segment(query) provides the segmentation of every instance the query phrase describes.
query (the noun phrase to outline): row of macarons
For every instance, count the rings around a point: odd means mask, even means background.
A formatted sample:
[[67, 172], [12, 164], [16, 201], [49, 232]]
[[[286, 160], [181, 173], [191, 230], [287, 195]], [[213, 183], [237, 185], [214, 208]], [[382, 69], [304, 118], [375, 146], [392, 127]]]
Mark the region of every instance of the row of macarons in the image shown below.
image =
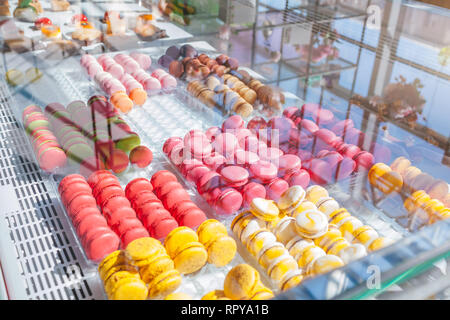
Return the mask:
[[391, 239], [380, 237], [376, 231], [369, 226], [365, 225], [355, 217], [349, 214], [345, 208], [340, 208], [338, 203], [332, 198], [328, 196], [328, 192], [323, 187], [315, 185], [305, 190], [298, 186], [291, 187], [283, 194], [278, 203], [264, 199], [254, 199], [249, 211], [244, 211], [233, 220], [231, 227], [236, 236], [279, 287], [283, 290], [288, 289], [298, 284], [306, 277], [310, 277], [327, 272], [366, 255], [368, 251], [378, 250], [392, 243]]
[[[416, 226], [432, 224], [438, 221], [446, 219], [450, 217], [449, 201], [445, 202], [445, 198], [448, 194], [448, 184], [440, 180], [432, 180], [428, 182], [428, 188], [423, 184], [429, 175], [415, 170], [416, 169], [408, 170], [411, 166], [403, 167], [403, 164], [411, 163], [405, 157], [399, 157], [389, 166], [384, 163], [377, 163], [372, 166], [368, 173], [368, 179], [371, 185], [372, 185], [386, 195], [400, 193], [405, 184], [403, 176], [410, 181], [413, 188], [409, 186], [405, 193], [409, 194], [404, 201], [404, 206], [407, 211], [410, 220], [415, 220]], [[415, 179], [410, 177], [416, 172]]]
[[[77, 174], [69, 175], [62, 179], [58, 188], [63, 203], [71, 220], [88, 257], [93, 260], [97, 260], [112, 250], [116, 250], [120, 243], [123, 248], [134, 239], [145, 236], [153, 236], [157, 238], [163, 238], [172, 230], [180, 224], [196, 227], [206, 219], [205, 213], [193, 203], [184, 188], [179, 184], [174, 175], [165, 170], [155, 173], [150, 181], [144, 178], [137, 178], [128, 183], [124, 191], [118, 179], [111, 172], [104, 170], [98, 170], [91, 174], [87, 180], [82, 176]], [[86, 239], [86, 232], [92, 230], [99, 230], [95, 236], [101, 238], [103, 232], [109, 234], [113, 231], [119, 237], [114, 237], [114, 241], [103, 243], [99, 240], [97, 245], [91, 245]]]
[[123, 112], [129, 112], [134, 104], [139, 105], [143, 105], [147, 99], [147, 93], [152, 94], [158, 92], [162, 89], [170, 90], [177, 86], [177, 80], [162, 69], [156, 69], [151, 74], [147, 71], [151, 65], [151, 58], [147, 55], [140, 53], [133, 53], [129, 55], [123, 54], [117, 54], [113, 57], [106, 55], [102, 55], [95, 59], [95, 57], [90, 55], [84, 55], [81, 59], [81, 65], [87, 70], [90, 77], [111, 97], [111, 101], [115, 107]]
[[88, 100], [89, 108], [83, 101], [74, 101], [66, 107], [58, 103], [52, 103], [46, 106], [44, 110], [35, 105], [30, 105], [23, 110], [22, 116], [25, 128], [30, 138], [40, 166], [43, 170], [51, 172], [58, 168], [64, 167], [67, 159], [66, 154], [75, 162], [80, 164], [80, 172], [87, 177], [93, 170], [108, 168], [118, 173], [128, 168], [129, 163], [141, 168], [148, 166], [152, 162], [153, 154], [149, 148], [140, 144], [139, 136], [133, 132], [126, 122], [115, 113], [107, 114], [103, 112], [108, 103], [104, 97], [95, 96]]
[[182, 279], [181, 274], [191, 274], [201, 269], [207, 262], [221, 267], [231, 262], [236, 253], [236, 243], [227, 233], [226, 227], [217, 220], [210, 219], [203, 222], [196, 231], [187, 227], [179, 227], [171, 231], [164, 240], [164, 245], [159, 241], [150, 237], [142, 237], [133, 241], [124, 250], [116, 250], [105, 257], [97, 267], [106, 292], [109, 299], [117, 300], [126, 299], [140, 300], [151, 299], [161, 299], [172, 293], [180, 286]]

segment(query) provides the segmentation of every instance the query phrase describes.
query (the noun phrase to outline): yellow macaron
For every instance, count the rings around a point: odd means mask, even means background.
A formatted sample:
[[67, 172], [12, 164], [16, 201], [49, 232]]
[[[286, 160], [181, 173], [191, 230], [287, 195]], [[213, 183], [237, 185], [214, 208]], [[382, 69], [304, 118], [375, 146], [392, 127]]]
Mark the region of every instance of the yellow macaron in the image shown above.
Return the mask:
[[286, 291], [293, 288], [297, 286], [303, 281], [304, 277], [302, 270], [298, 269], [286, 273], [282, 281], [281, 280], [281, 285], [280, 287], [281, 291]]
[[297, 232], [295, 224], [296, 224], [296, 219], [292, 217], [286, 216], [285, 217], [278, 221], [278, 222], [275, 227], [272, 228], [273, 232], [276, 236], [278, 241], [284, 244], [288, 242], [297, 235]]
[[296, 215], [295, 222], [296, 229], [298, 234], [305, 238], [309, 238], [312, 239], [316, 238], [325, 234], [328, 229], [328, 220], [327, 216], [323, 213], [319, 211], [308, 210], [300, 213]]
[[127, 260], [126, 255], [125, 257], [125, 252], [121, 250], [116, 250], [105, 257], [101, 262], [98, 267], [99, 274], [101, 279], [105, 282], [105, 276], [106, 274], [112, 267], [120, 265], [126, 264]]
[[226, 297], [224, 291], [222, 290], [213, 290], [204, 295], [201, 299], [202, 300], [230, 300], [230, 299]]
[[302, 187], [297, 185], [298, 186], [293, 186], [289, 188], [282, 194], [277, 203], [278, 207], [283, 215], [291, 215], [292, 212], [302, 203], [305, 198], [306, 192]]
[[253, 215], [260, 219], [264, 221], [271, 222], [275, 221], [279, 216], [280, 212], [277, 206], [273, 200], [269, 200], [262, 198], [254, 198], [251, 203], [250, 205], [250, 209]]
[[206, 263], [208, 258], [208, 254], [204, 246], [199, 242], [190, 242], [180, 245], [177, 250], [171, 258], [173, 259], [176, 268], [180, 273], [185, 274], [189, 274], [197, 271], [201, 269]]
[[326, 273], [332, 270], [343, 266], [344, 262], [338, 256], [332, 255], [326, 255], [316, 259], [312, 265], [312, 266], [309, 271], [309, 274], [313, 275], [317, 275]]
[[257, 290], [260, 286], [260, 276], [257, 270], [247, 264], [239, 264], [231, 269], [226, 276], [224, 283], [224, 292], [226, 297], [233, 300], [247, 300], [254, 296]]
[[161, 242], [151, 237], [143, 237], [134, 240], [129, 243], [125, 251], [126, 255], [130, 260], [134, 261], [138, 261], [147, 259], [162, 252], [164, 248], [161, 244]]
[[267, 269], [274, 260], [283, 255], [286, 254], [287, 250], [284, 246], [284, 245], [278, 242], [277, 242], [266, 245], [262, 248], [257, 258], [258, 263], [265, 269]]
[[198, 238], [201, 243], [205, 243], [216, 237], [221, 236], [219, 235], [227, 234], [227, 230], [224, 224], [223, 224], [217, 220], [213, 219], [210, 219], [206, 220], [198, 227], [197, 232]]
[[306, 189], [306, 200], [307, 200], [315, 204], [320, 198], [329, 197], [329, 195], [328, 191], [324, 188], [318, 185], [314, 185], [309, 187]]
[[185, 293], [181, 292], [175, 292], [177, 293], [172, 293], [168, 295], [163, 299], [165, 300], [193, 300], [193, 298], [189, 295]]
[[184, 244], [192, 242], [197, 242], [199, 241], [197, 233], [189, 227], [182, 226], [174, 229], [166, 236], [164, 243], [165, 248], [168, 254], [173, 258], [178, 248]]
[[253, 256], [257, 256], [258, 254], [264, 246], [269, 244], [270, 243], [275, 243], [277, 240], [276, 236], [266, 228], [262, 228], [264, 229], [260, 229], [251, 235], [247, 242], [247, 249]]
[[305, 249], [302, 254], [299, 258], [297, 262], [299, 267], [305, 270], [307, 270], [311, 263], [318, 258], [319, 258], [326, 255], [325, 251], [319, 247], [314, 245]]
[[143, 281], [146, 283], [150, 283], [155, 277], [164, 272], [175, 269], [174, 261], [165, 253], [156, 257], [150, 261], [146, 264], [139, 268], [139, 272]]
[[313, 241], [308, 239], [305, 239], [299, 236], [298, 236], [290, 240], [286, 245], [287, 250], [288, 250], [290, 255], [292, 256], [298, 261], [301, 256], [305, 250], [311, 247], [314, 247], [315, 245]]
[[298, 265], [296, 260], [289, 254], [287, 250], [286, 250], [285, 254], [273, 260], [267, 269], [267, 273], [271, 279], [277, 282], [281, 281], [288, 272], [298, 269]]
[[374, 251], [379, 250], [390, 245], [394, 242], [392, 239], [384, 237], [380, 237], [376, 239], [369, 245], [368, 250], [370, 251]]
[[357, 241], [364, 245], [367, 249], [371, 245], [373, 241], [380, 237], [379, 236], [377, 232], [371, 227], [366, 225], [364, 225], [356, 229], [353, 233], [353, 235], [355, 239], [354, 242]]
[[317, 210], [317, 208], [315, 204], [309, 201], [307, 201], [305, 200], [297, 206], [293, 212], [291, 212], [291, 216], [295, 218], [297, 214], [307, 210]]
[[125, 278], [131, 278], [140, 279], [139, 273], [135, 270], [130, 270], [128, 271], [119, 271], [115, 273], [111, 276], [108, 279], [104, 284], [104, 288], [106, 293], [107, 293], [108, 297], [112, 296], [112, 293], [113, 289], [118, 281]]
[[173, 292], [180, 286], [182, 279], [180, 274], [177, 270], [173, 269], [160, 274], [152, 280], [149, 284], [149, 290], [148, 294], [149, 298], [154, 299], [161, 299], [165, 297], [169, 294]]
[[141, 279], [135, 278], [129, 277], [131, 278], [123, 278], [117, 281], [111, 291], [110, 299], [115, 300], [146, 300], [148, 295], [148, 290], [146, 285]]

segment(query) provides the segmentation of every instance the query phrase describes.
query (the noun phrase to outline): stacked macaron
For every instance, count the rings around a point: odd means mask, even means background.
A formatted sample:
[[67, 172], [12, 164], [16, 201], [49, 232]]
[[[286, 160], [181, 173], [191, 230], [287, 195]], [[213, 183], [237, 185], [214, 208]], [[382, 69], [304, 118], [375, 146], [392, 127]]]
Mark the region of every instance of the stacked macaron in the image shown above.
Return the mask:
[[42, 111], [41, 108], [35, 105], [29, 105], [23, 111], [22, 118], [25, 129], [29, 136], [39, 165], [44, 170], [50, 172], [54, 171], [56, 168], [65, 166], [67, 159], [66, 155], [60, 144], [50, 128], [50, 123], [48, 119]]
[[120, 237], [122, 248], [126, 248], [129, 243], [136, 239], [143, 237], [149, 237], [149, 233], [137, 216], [135, 211], [132, 207], [130, 202], [125, 195], [125, 193], [121, 186], [119, 181], [111, 172], [104, 170], [99, 170], [91, 174], [87, 180], [92, 189], [93, 196], [112, 230]]
[[[222, 127], [211, 127], [205, 132], [198, 130], [192, 130], [187, 133], [184, 138], [174, 137], [167, 139], [163, 146], [163, 151], [173, 164], [177, 166], [185, 178], [196, 185], [198, 191], [218, 213], [230, 214], [239, 210], [243, 206], [248, 208], [253, 198], [257, 197], [277, 200], [290, 185], [300, 185], [306, 187], [309, 183], [309, 174], [301, 168], [302, 162], [298, 156], [285, 153], [274, 145], [268, 146], [267, 139], [261, 141], [255, 133], [258, 127], [255, 122], [248, 124], [249, 129], [245, 128], [245, 121], [238, 115], [230, 117], [223, 122]], [[280, 127], [279, 122], [275, 121], [269, 124], [274, 128]], [[282, 135], [288, 135], [290, 130], [284, 130]], [[285, 119], [288, 123], [292, 121]]]
[[393, 192], [397, 192], [401, 190], [403, 185], [403, 179], [401, 175], [397, 172], [392, 170], [389, 166], [385, 164], [380, 162], [373, 165], [370, 169], [368, 173], [368, 179], [370, 183], [378, 189], [385, 194], [389, 194]]
[[[278, 209], [274, 203], [269, 200], [259, 199], [255, 199], [252, 211], [246, 211], [241, 213], [232, 221], [231, 228], [236, 236], [253, 256], [256, 260], [280, 289], [284, 287], [289, 288], [284, 284], [288, 282], [294, 283], [294, 276], [297, 280], [296, 285], [303, 279], [302, 272], [298, 268], [297, 263], [289, 253], [282, 243], [278, 242], [276, 236], [268, 228], [278, 218]], [[256, 212], [259, 216], [267, 220], [263, 220], [255, 216], [252, 212]]]
[[166, 209], [178, 223], [181, 226], [186, 226], [192, 228], [198, 227], [202, 222], [206, 220], [206, 215], [191, 199], [189, 195], [182, 185], [178, 181], [174, 174], [166, 170], [161, 170], [152, 175], [151, 182], [154, 189], [154, 191]]
[[344, 179], [357, 170], [369, 170], [375, 161], [389, 162], [391, 152], [389, 148], [376, 142], [371, 144], [369, 149], [363, 150], [359, 147], [364, 144], [365, 134], [355, 127], [352, 119], [337, 120], [333, 112], [317, 104], [307, 103], [300, 108], [294, 107], [289, 107], [284, 110], [283, 117], [292, 120], [295, 126], [291, 133], [291, 138], [288, 142], [280, 141], [280, 148], [291, 154], [297, 154], [302, 160], [304, 165], [309, 171], [314, 182], [321, 184]]
[[162, 69], [158, 69], [160, 68], [154, 70], [150, 75], [160, 81], [161, 87], [163, 89], [168, 92], [170, 92], [177, 86], [177, 82], [175, 78]]
[[137, 267], [142, 280], [148, 285], [149, 290], [148, 297], [152, 299], [160, 299], [165, 297], [173, 292], [180, 286], [182, 279], [179, 271], [175, 269], [174, 261], [170, 258], [162, 244], [156, 239], [148, 237], [140, 238], [130, 243], [125, 251], [126, 256], [132, 265]]
[[145, 282], [141, 279], [138, 268], [131, 264], [126, 255], [124, 250], [116, 250], [104, 258], [98, 266], [98, 272], [103, 283], [104, 289], [109, 300], [146, 300], [148, 296], [148, 289]]
[[120, 244], [120, 239], [111, 229], [108, 225], [107, 221], [103, 216], [97, 206], [97, 203], [90, 186], [82, 175], [72, 174], [62, 179], [58, 187], [62, 202], [65, 207], [88, 258], [94, 261], [98, 261], [117, 249]]
[[209, 219], [202, 223], [197, 230], [199, 242], [203, 244], [208, 254], [208, 263], [214, 264], [215, 266], [220, 267], [227, 265], [234, 258], [237, 249], [236, 242], [228, 235], [226, 227], [221, 223], [214, 219]]
[[274, 298], [273, 292], [261, 282], [259, 272], [248, 264], [239, 264], [231, 269], [228, 273], [224, 281], [224, 288], [223, 292], [226, 297], [232, 300], [264, 300]]
[[412, 193], [404, 202], [404, 206], [407, 211], [410, 218], [416, 218], [416, 220], [421, 220], [422, 224], [432, 224], [438, 221], [443, 220], [450, 218], [450, 208], [445, 205], [444, 203], [437, 199], [433, 198], [423, 190], [419, 190]]
[[[111, 97], [111, 103], [118, 109], [125, 113], [131, 110], [133, 106], [133, 102], [126, 93], [126, 88], [119, 79], [124, 73], [122, 66], [117, 63], [111, 58], [106, 61], [110, 64], [104, 67], [91, 55], [86, 54], [81, 57], [81, 64], [87, 71], [89, 75], [99, 86], [103, 90]], [[103, 70], [108, 70], [114, 73], [113, 74]]]
[[245, 118], [246, 118], [252, 114], [254, 107], [236, 92], [226, 85], [218, 84], [212, 89], [198, 80], [190, 81], [186, 89], [193, 97], [197, 98], [206, 105], [210, 107], [217, 107], [227, 113], [233, 112]]
[[206, 263], [208, 258], [208, 254], [202, 243], [200, 243], [197, 233], [190, 228], [182, 226], [171, 231], [165, 239], [164, 243], [167, 253], [173, 260], [176, 268], [180, 273], [185, 274], [193, 273], [201, 269]]
[[48, 116], [49, 117], [52, 129], [62, 146], [68, 157], [78, 163], [80, 163], [95, 155], [93, 141], [84, 135], [80, 130], [82, 130], [72, 119], [71, 115], [67, 110], [73, 110], [73, 108], [67, 109], [60, 103], [51, 103], [45, 107], [45, 111]]
[[177, 221], [171, 216], [170, 212], [165, 209], [163, 204], [153, 192], [153, 187], [149, 180], [142, 178], [136, 178], [128, 183], [125, 190], [125, 194], [140, 219], [151, 236], [157, 239], [161, 239], [167, 236], [169, 232], [178, 226]]
[[393, 171], [398, 173], [403, 178], [405, 191], [412, 192], [419, 190], [425, 190], [430, 196], [443, 202], [447, 207], [450, 206], [450, 192], [448, 183], [440, 179], [435, 178], [429, 174], [424, 172], [420, 169], [412, 165], [410, 161], [403, 157], [397, 157], [390, 166]]

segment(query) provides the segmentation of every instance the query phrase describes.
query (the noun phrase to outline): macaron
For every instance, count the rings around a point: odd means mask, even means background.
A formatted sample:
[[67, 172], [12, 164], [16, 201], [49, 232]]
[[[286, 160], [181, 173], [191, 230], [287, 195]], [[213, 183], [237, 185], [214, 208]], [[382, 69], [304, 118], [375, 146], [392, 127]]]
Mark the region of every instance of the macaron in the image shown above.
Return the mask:
[[214, 206], [218, 214], [228, 215], [236, 212], [240, 209], [242, 205], [243, 199], [242, 195], [236, 189], [232, 188], [226, 188], [221, 191], [215, 200]]
[[149, 283], [149, 292], [148, 296], [153, 299], [160, 299], [166, 296], [176, 290], [180, 286], [182, 279], [179, 271], [175, 270], [171, 270], [164, 272], [159, 275]]
[[239, 166], [225, 166], [220, 172], [220, 173], [225, 182], [231, 187], [239, 187], [244, 185], [247, 183], [249, 175], [248, 171], [246, 169]]
[[305, 198], [306, 194], [306, 191], [300, 186], [292, 186], [283, 193], [277, 203], [278, 207], [283, 214], [291, 215], [294, 210], [302, 203]]
[[324, 234], [328, 229], [328, 220], [325, 214], [319, 211], [310, 210], [306, 210], [297, 214], [295, 218], [296, 220], [296, 224], [297, 232], [302, 236], [309, 239], [313, 239], [318, 237]]
[[260, 276], [257, 270], [247, 264], [239, 264], [231, 269], [228, 273], [225, 279], [224, 284], [224, 292], [226, 297], [233, 300], [248, 300], [254, 295], [257, 290], [259, 286], [263, 286], [261, 283]]
[[274, 201], [270, 200], [267, 200], [263, 198], [254, 198], [251, 203], [250, 208], [252, 214], [261, 220], [270, 222], [275, 221], [278, 217], [280, 212]]

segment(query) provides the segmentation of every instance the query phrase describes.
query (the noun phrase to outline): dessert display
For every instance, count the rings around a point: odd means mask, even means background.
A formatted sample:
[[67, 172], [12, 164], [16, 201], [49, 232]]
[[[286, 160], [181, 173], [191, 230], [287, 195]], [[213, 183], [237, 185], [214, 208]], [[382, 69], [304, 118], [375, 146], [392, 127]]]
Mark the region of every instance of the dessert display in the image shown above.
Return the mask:
[[134, 52], [129, 55], [123, 54], [118, 54], [113, 57], [106, 55], [102, 55], [97, 58], [87, 54], [82, 56], [80, 63], [85, 68], [89, 75], [110, 97], [110, 101], [116, 108], [125, 113], [130, 111], [134, 104], [139, 105], [143, 105], [147, 99], [148, 94], [152, 95], [162, 90], [170, 91], [176, 87], [177, 83], [176, 79], [161, 69], [154, 70], [151, 74], [147, 71], [150, 67], [152, 62], [149, 56], [138, 52]]
[[[414, 297], [441, 298], [450, 293], [443, 286], [448, 256], [450, 205], [450, 149], [442, 100], [447, 74], [444, 43], [425, 42], [419, 30], [406, 31], [411, 14], [424, 8], [398, 3], [402, 19], [375, 27], [357, 28], [366, 18], [365, 4], [351, 10], [337, 2], [330, 12], [323, 2], [314, 6], [280, 6], [272, 1], [159, 1], [159, 10], [147, 3], [78, 3], [66, 0], [0, 0], [0, 30], [3, 41], [4, 80], [1, 98], [2, 162], [0, 185], [5, 198], [0, 225], [0, 263], [5, 282], [0, 281], [0, 296], [14, 299], [21, 295], [31, 299], [192, 300], [342, 299]], [[398, 31], [383, 50], [386, 25]], [[194, 314], [194, 304], [186, 304], [181, 314]], [[353, 25], [344, 28], [349, 14]], [[429, 283], [423, 291], [413, 286]], [[288, 12], [297, 16], [286, 22]], [[379, 63], [388, 55], [388, 64]]]

